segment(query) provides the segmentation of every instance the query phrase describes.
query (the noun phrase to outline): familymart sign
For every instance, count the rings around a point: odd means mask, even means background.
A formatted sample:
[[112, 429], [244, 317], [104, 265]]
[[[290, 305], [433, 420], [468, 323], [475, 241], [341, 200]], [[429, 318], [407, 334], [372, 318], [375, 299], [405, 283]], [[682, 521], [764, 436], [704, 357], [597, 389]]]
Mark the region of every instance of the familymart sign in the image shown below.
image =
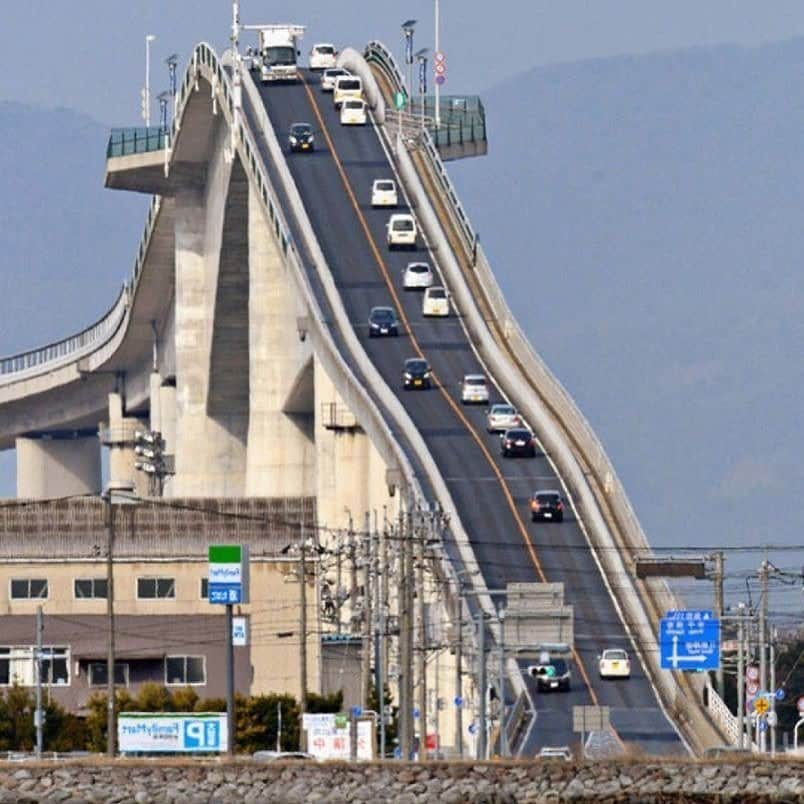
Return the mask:
[[248, 549], [247, 545], [210, 545], [208, 552], [209, 567], [208, 574], [208, 598], [210, 603], [228, 605], [249, 603], [249, 568]]

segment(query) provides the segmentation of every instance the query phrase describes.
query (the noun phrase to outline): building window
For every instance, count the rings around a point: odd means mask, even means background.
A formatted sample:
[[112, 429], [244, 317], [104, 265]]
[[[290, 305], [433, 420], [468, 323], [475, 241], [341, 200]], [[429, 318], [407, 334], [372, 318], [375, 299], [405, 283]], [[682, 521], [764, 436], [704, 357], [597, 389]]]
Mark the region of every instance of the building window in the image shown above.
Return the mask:
[[10, 586], [10, 595], [11, 599], [43, 599], [48, 597], [48, 581], [45, 579], [12, 579]]
[[74, 592], [75, 598], [86, 599], [107, 599], [107, 580], [104, 578], [87, 578], [85, 579], [75, 579], [74, 584]]
[[[2, 646], [0, 650], [0, 685], [5, 686], [16, 684], [23, 686], [36, 686], [36, 664], [34, 660], [34, 646]], [[66, 686], [70, 684], [69, 673], [69, 649], [61, 646], [45, 646], [42, 650], [42, 658], [41, 663], [43, 684], [50, 686]]]
[[202, 577], [200, 583], [200, 597], [204, 600], [208, 600], [209, 596], [209, 582], [208, 577]]
[[[107, 662], [91, 662], [88, 667], [88, 678], [89, 686], [94, 687], [105, 687], [108, 681]], [[129, 687], [129, 664], [115, 662], [114, 668], [115, 678], [115, 685]]]
[[171, 599], [175, 598], [175, 579], [164, 577], [142, 577], [137, 579], [137, 595], [138, 599]]
[[165, 660], [165, 685], [202, 685], [206, 683], [205, 664], [205, 656], [168, 656]]

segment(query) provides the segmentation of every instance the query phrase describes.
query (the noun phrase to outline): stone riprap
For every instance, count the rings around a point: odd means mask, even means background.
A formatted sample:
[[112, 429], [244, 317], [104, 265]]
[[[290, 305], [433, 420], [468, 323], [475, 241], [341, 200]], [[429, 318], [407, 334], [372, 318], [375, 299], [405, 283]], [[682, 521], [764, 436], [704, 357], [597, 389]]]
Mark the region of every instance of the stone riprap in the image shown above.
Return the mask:
[[553, 762], [429, 763], [381, 763], [349, 765], [342, 763], [170, 761], [154, 760], [0, 763], [0, 802], [38, 802], [154, 804], [255, 802], [345, 804], [349, 802], [395, 802], [405, 804], [428, 802], [491, 804], [568, 801], [625, 802], [804, 802], [804, 762], [795, 760], [684, 762], [637, 761], [576, 764]]

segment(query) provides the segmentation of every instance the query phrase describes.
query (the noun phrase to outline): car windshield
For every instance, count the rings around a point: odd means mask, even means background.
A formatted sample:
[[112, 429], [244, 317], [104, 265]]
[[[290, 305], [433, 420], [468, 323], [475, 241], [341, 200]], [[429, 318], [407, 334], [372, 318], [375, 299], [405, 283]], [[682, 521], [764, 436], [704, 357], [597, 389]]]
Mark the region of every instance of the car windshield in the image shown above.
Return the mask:
[[363, 109], [363, 102], [359, 100], [351, 100], [344, 103], [345, 107], [349, 109]]
[[557, 658], [550, 661], [550, 663], [545, 666], [546, 672], [545, 674], [549, 676], [563, 676], [567, 671], [567, 664], [565, 660]]
[[491, 413], [496, 416], [511, 416], [515, 414], [515, 410], [512, 406], [502, 405], [497, 405], [492, 408]]
[[394, 320], [394, 312], [389, 308], [374, 308], [371, 312], [371, 320], [381, 322]]
[[623, 661], [627, 659], [627, 653], [623, 650], [608, 650], [604, 651], [603, 658], [608, 660]]
[[308, 124], [295, 124], [291, 126], [290, 133], [295, 136], [306, 136], [312, 133], [312, 127]]
[[531, 433], [526, 430], [509, 430], [506, 434], [507, 439], [531, 439]]
[[337, 89], [341, 91], [352, 91], [361, 89], [361, 83], [359, 79], [339, 79], [337, 83]]
[[327, 45], [320, 45], [315, 48], [315, 50], [318, 54], [325, 55], [330, 55], [334, 53], [334, 49], [333, 46]]
[[418, 273], [420, 274], [429, 273], [430, 269], [427, 264], [417, 263], [413, 263], [407, 266], [407, 270], [413, 273]]
[[296, 52], [294, 48], [290, 46], [276, 46], [266, 48], [262, 53], [263, 60], [266, 65], [296, 65]]
[[444, 289], [440, 288], [429, 289], [428, 297], [432, 299], [446, 299], [446, 293]]
[[394, 230], [399, 231], [412, 231], [414, 228], [414, 224], [412, 220], [407, 218], [402, 219], [396, 219], [393, 224]]
[[560, 499], [557, 494], [549, 493], [536, 493], [535, 498], [539, 503], [546, 504], [553, 504], [558, 503]]
[[405, 365], [408, 372], [413, 373], [423, 373], [427, 370], [428, 366], [427, 362], [423, 360], [414, 360], [410, 361], [407, 361]]
[[465, 377], [464, 383], [469, 386], [485, 386], [485, 378], [481, 377]]
[[375, 188], [379, 191], [393, 191], [395, 188], [393, 181], [388, 180], [384, 181], [377, 181], [375, 184]]

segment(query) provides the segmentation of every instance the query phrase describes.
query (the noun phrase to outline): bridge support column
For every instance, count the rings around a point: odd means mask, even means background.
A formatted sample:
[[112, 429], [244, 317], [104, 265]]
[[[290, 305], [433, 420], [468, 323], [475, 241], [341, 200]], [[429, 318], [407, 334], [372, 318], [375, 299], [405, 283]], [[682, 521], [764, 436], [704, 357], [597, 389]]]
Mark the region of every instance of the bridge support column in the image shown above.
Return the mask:
[[309, 344], [301, 340], [297, 325], [298, 303], [269, 222], [264, 215], [258, 196], [252, 188], [249, 192], [249, 345], [249, 422], [246, 489], [247, 495], [266, 496], [309, 496], [315, 494], [316, 470], [313, 431], [314, 397], [314, 374]]
[[147, 429], [147, 425], [138, 418], [124, 416], [123, 396], [117, 392], [109, 394], [108, 429], [103, 442], [109, 447], [109, 483], [133, 483], [136, 496], [149, 497], [148, 478], [145, 473], [136, 469], [135, 438], [137, 430]]
[[95, 494], [101, 491], [101, 470], [100, 443], [96, 434], [47, 434], [35, 437], [16, 438], [17, 484], [17, 498], [42, 499], [84, 494]]

